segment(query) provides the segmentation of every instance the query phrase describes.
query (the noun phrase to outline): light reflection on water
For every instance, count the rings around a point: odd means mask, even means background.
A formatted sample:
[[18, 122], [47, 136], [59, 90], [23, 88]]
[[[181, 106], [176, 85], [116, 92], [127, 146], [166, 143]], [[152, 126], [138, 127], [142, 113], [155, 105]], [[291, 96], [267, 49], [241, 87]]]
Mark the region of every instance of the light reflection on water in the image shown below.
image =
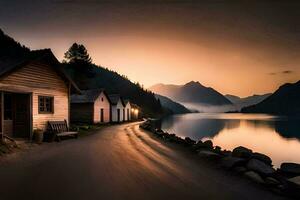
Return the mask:
[[257, 152], [260, 152], [270, 156], [273, 160], [273, 164], [278, 167], [283, 162], [295, 162], [300, 163], [300, 119], [280, 117], [261, 114], [230, 114], [218, 113], [214, 114], [210, 113], [198, 113], [194, 114], [175, 115], [162, 120], [162, 129], [170, 133], [174, 133], [182, 137], [189, 137], [195, 140], [200, 140], [211, 139], [215, 145], [221, 146], [224, 149], [232, 150], [234, 148], [241, 145], [249, 148]]

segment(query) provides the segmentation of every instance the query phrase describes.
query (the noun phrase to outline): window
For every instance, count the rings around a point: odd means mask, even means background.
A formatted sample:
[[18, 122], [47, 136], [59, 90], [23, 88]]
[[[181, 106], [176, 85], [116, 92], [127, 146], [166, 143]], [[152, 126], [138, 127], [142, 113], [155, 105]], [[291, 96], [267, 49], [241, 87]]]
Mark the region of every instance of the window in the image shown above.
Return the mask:
[[104, 100], [102, 96], [101, 100], [103, 103]]
[[39, 113], [45, 114], [49, 113], [53, 113], [54, 111], [54, 97], [44, 96], [40, 96], [38, 97], [39, 109]]

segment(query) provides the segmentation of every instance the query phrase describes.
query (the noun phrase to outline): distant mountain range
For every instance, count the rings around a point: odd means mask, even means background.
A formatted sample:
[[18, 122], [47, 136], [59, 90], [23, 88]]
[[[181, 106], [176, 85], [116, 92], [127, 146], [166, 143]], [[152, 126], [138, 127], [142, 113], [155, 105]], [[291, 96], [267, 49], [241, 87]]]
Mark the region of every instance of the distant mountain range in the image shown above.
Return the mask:
[[255, 105], [249, 106], [242, 109], [241, 112], [248, 113], [268, 113], [272, 114], [289, 115], [300, 115], [300, 81], [299, 81], [295, 83], [288, 83], [281, 86], [271, 95], [261, 102]]
[[191, 111], [184, 106], [179, 103], [176, 102], [167, 97], [161, 95], [155, 94], [156, 98], [158, 98], [159, 99], [162, 106], [168, 109], [174, 114], [179, 114], [190, 113]]
[[224, 96], [228, 99], [234, 104], [237, 110], [241, 110], [241, 108], [246, 107], [252, 105], [258, 104], [259, 103], [271, 95], [271, 93], [266, 93], [268, 94], [258, 95], [254, 95], [242, 98], [241, 98], [237, 96], [228, 94]]
[[215, 106], [232, 105], [232, 103], [225, 97], [220, 93], [212, 88], [203, 86], [203, 85], [198, 82], [190, 81], [192, 82], [189, 82], [184, 85], [173, 85], [157, 84], [149, 88], [149, 90], [153, 91], [154, 93], [162, 95], [170, 98], [178, 102], [191, 103], [207, 104], [208, 105]]

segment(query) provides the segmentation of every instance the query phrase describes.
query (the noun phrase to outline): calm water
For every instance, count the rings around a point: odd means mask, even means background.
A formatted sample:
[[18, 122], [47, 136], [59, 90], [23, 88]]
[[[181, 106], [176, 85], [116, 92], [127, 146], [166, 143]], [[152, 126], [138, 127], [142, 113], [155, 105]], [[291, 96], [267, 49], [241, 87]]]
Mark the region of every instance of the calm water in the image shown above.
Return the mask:
[[170, 133], [174, 133], [181, 137], [185, 137], [187, 136], [195, 140], [202, 140], [211, 139], [215, 145], [221, 146], [224, 149], [231, 150], [236, 147], [241, 145], [249, 148], [257, 152], [260, 152], [270, 156], [273, 160], [273, 164], [278, 167], [283, 162], [293, 162], [300, 163], [300, 118], [287, 118], [261, 114], [226, 114], [222, 113], [218, 114], [202, 113], [192, 114], [174, 115], [162, 120], [162, 129]]

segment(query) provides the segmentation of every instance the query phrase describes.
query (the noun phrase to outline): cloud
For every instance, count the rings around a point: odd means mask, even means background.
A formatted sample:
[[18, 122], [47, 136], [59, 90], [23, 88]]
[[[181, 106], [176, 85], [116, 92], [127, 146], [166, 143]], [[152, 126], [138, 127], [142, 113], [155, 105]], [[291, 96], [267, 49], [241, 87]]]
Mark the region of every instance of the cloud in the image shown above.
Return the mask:
[[285, 71], [277, 72], [272, 72], [267, 74], [272, 75], [285, 74], [290, 74], [295, 72], [291, 70], [283, 70]]
[[290, 74], [294, 72], [290, 70], [286, 70], [281, 72], [284, 74]]

